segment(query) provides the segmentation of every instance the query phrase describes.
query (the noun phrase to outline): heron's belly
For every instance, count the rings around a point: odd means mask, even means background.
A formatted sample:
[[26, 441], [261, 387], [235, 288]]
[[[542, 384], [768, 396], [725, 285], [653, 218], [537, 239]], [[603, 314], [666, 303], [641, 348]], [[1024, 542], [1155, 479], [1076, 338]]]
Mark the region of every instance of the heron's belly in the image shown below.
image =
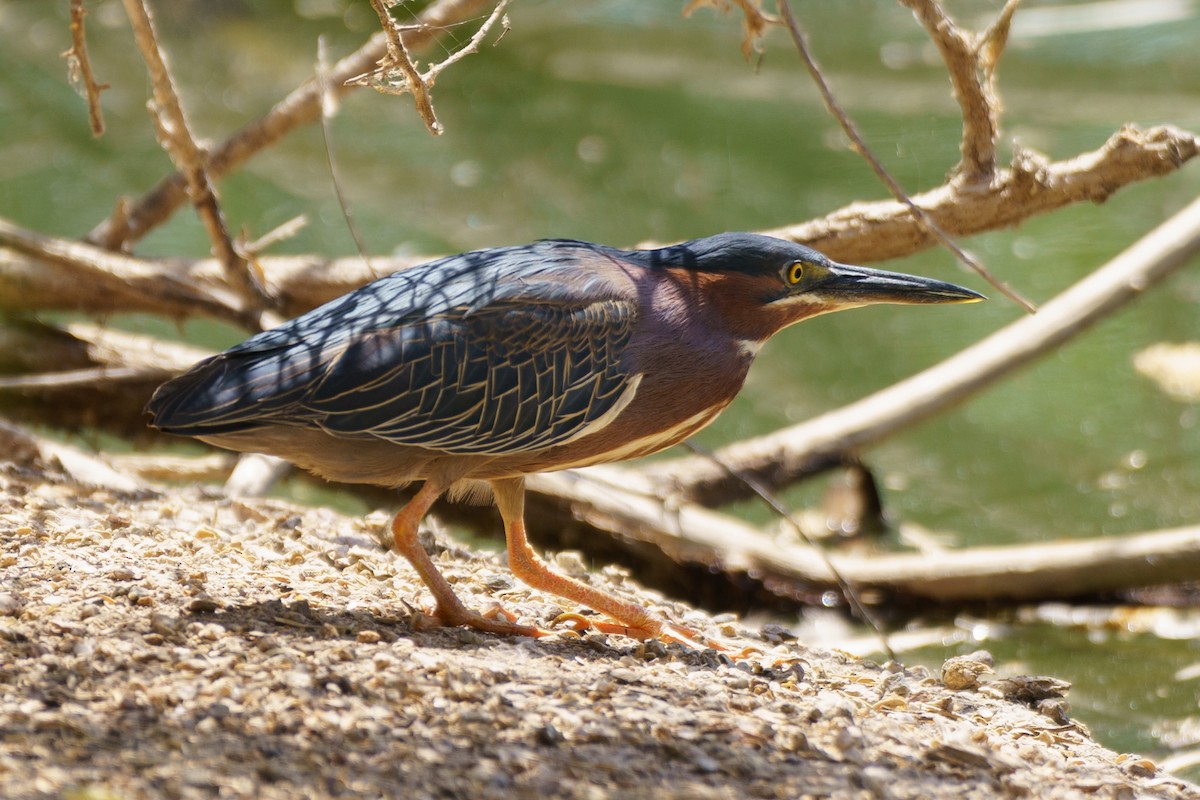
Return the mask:
[[318, 427], [270, 425], [235, 433], [200, 437], [207, 441], [233, 450], [274, 454], [330, 480], [398, 487], [415, 480], [431, 479], [449, 484], [465, 480], [487, 480], [622, 461], [652, 454], [685, 440], [712, 422], [730, 402], [737, 391], [711, 391], [714, 385], [697, 383], [673, 395], [653, 389], [624, 404], [582, 436], [562, 444], [543, 449], [484, 453], [451, 453], [366, 435], [350, 437]]
[[725, 401], [710, 405], [680, 420], [674, 420], [658, 426], [652, 425], [646, 416], [636, 411], [628, 411], [605, 429], [566, 444], [535, 452], [499, 456], [471, 476], [486, 479], [589, 466], [627, 460], [649, 455], [679, 443], [710, 424], [730, 402]]
[[722, 405], [705, 410], [669, 428], [626, 442], [618, 442], [612, 447], [601, 452], [575, 456], [568, 453], [563, 455], [564, 461], [546, 469], [562, 469], [589, 466], [604, 463], [610, 463], [649, 455], [679, 443], [705, 427], [715, 419], [726, 406]]

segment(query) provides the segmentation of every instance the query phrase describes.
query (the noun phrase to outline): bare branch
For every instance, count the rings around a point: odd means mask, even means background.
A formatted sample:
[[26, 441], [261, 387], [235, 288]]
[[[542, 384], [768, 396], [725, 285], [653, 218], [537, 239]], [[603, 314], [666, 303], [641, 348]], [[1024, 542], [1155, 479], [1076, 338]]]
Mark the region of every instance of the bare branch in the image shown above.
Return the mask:
[[328, 78], [329, 72], [328, 57], [325, 37], [321, 35], [318, 39], [317, 63], [315, 69], [315, 75], [322, 94], [320, 121], [323, 147], [332, 187], [346, 226], [355, 244], [356, 250], [367, 264], [370, 272], [374, 275], [374, 270], [370, 268], [370, 258], [360, 230], [355, 222], [351, 206], [347, 201], [342, 188], [342, 183], [333, 145], [332, 118], [336, 115], [339, 104]]
[[110, 84], [98, 84], [89, 59], [86, 41], [85, 20], [87, 12], [82, 0], [70, 0], [72, 48], [64, 53], [68, 61], [69, 80], [87, 100], [91, 130], [94, 137], [102, 136], [105, 130], [105, 126], [100, 99], [101, 92], [110, 88]]
[[[318, 121], [321, 111], [322, 93], [316, 79], [310, 79], [276, 104], [267, 114], [243, 127], [207, 154], [206, 169], [210, 179], [217, 179], [231, 171], [261, 150], [273, 144], [298, 127]], [[88, 240], [110, 250], [122, 249], [164, 222], [187, 198], [187, 184], [182, 174], [177, 172], [166, 177], [146, 194], [97, 226], [88, 236]], [[421, 14], [421, 27], [406, 34], [408, 48], [415, 49], [431, 43], [450, 25], [470, 17], [487, 4], [487, 0], [437, 0]], [[343, 81], [370, 69], [386, 52], [383, 33], [378, 33], [352, 54], [335, 64], [329, 72], [329, 80], [339, 94], [354, 89]]]
[[294, 237], [309, 223], [306, 215], [300, 214], [286, 221], [254, 240], [248, 240], [241, 244], [241, 248], [244, 252], [256, 255], [261, 253], [278, 243]]
[[228, 475], [236, 460], [236, 455], [231, 452], [214, 452], [203, 456], [175, 456], [139, 453], [106, 454], [106, 460], [123, 474], [132, 475], [141, 480], [148, 481], [187, 483], [222, 481]]
[[[1192, 133], [1168, 125], [1144, 129], [1125, 125], [1100, 148], [1063, 161], [1052, 162], [1035, 151], [1018, 149], [1008, 170], [999, 171], [988, 186], [967, 188], [955, 181], [911, 198], [948, 235], [961, 237], [1014, 226], [1031, 217], [1082, 201], [1101, 203], [1119, 189], [1135, 181], [1174, 172], [1200, 152], [1200, 140]], [[861, 263], [905, 256], [934, 246], [938, 240], [912, 217], [909, 207], [895, 200], [854, 203], [825, 217], [800, 224], [763, 231], [770, 235], [805, 243], [838, 260]]]
[[[383, 0], [369, 0], [380, 20], [387, 43], [387, 56], [381, 60], [379, 69], [366, 78], [353, 78], [350, 83], [362, 82], [373, 87], [378, 91], [396, 93], [406, 91], [412, 94], [418, 112], [431, 134], [440, 135], [444, 129], [437, 119], [429, 92], [430, 87], [413, 63], [406, 48], [399, 28], [388, 12]], [[403, 80], [397, 82], [391, 76], [397, 71], [403, 74]]]
[[429, 70], [425, 73], [424, 78], [428, 85], [432, 86], [438, 75], [446, 69], [460, 61], [468, 55], [477, 53], [480, 45], [497, 22], [502, 21], [503, 29], [497, 39], [497, 43], [502, 39], [509, 29], [509, 24], [505, 13], [511, 0], [500, 0], [494, 10], [467, 43], [441, 61], [431, 66]]
[[[97, 313], [148, 311], [181, 318], [203, 314], [237, 322], [245, 316], [244, 301], [226, 288], [222, 267], [215, 259], [138, 259], [113, 253], [80, 242], [37, 234], [0, 218], [0, 310], [67, 309]], [[1166, 126], [1144, 131], [1128, 127], [1113, 135], [1103, 148], [1057, 163], [1025, 150], [1018, 154], [1011, 169], [1001, 172], [987, 191], [965, 191], [957, 185], [944, 186], [913, 198], [942, 229], [960, 237], [1016, 225], [1030, 217], [1081, 201], [1101, 202], [1128, 184], [1174, 172], [1200, 152], [1200, 142], [1190, 133]], [[763, 233], [812, 245], [834, 259], [856, 263], [867, 263], [909, 255], [937, 244], [935, 239], [915, 221], [909, 208], [896, 200], [852, 204], [825, 217]], [[432, 259], [434, 255], [416, 254], [404, 257], [336, 258], [314, 255], [260, 257], [266, 285], [283, 316], [295, 316], [347, 292], [375, 278]]]
[[0, 376], [0, 391], [59, 390], [72, 388], [93, 387], [108, 383], [129, 380], [155, 380], [162, 381], [171, 377], [176, 373], [127, 367], [95, 367], [89, 368], [12, 376]]
[[406, 93], [412, 94], [418, 112], [432, 135], [439, 135], [445, 131], [436, 116], [430, 93], [438, 75], [445, 69], [470, 54], [476, 53], [480, 44], [497, 21], [502, 18], [510, 0], [500, 0], [489, 17], [466, 44], [442, 61], [433, 65], [424, 73], [420, 72], [412, 60], [404, 41], [401, 28], [389, 14], [384, 0], [370, 0], [380, 20], [387, 42], [387, 54], [371, 72], [349, 79], [346, 83], [369, 86], [382, 93], [396, 95]]
[[160, 133], [160, 142], [187, 181], [188, 191], [212, 243], [214, 255], [224, 264], [229, 284], [249, 298], [254, 313], [264, 307], [267, 299], [261, 286], [256, 280], [247, 262], [235, 248], [225, 222], [206, 168], [206, 155], [193, 136], [156, 33], [146, 0], [124, 0], [125, 9], [133, 28], [136, 40], [152, 80], [154, 100], [149, 107]]
[[779, 9], [795, 45], [806, 65], [821, 94], [827, 109], [838, 121], [851, 142], [853, 149], [863, 157], [897, 200], [908, 206], [918, 223], [940, 242], [954, 253], [957, 258], [983, 278], [991, 285], [1029, 312], [1033, 312], [1036, 308], [1030, 302], [1008, 285], [997, 278], [977, 259], [965, 251], [942, 231], [924, 210], [916, 204], [884, 167], [868, 146], [855, 125], [835, 98], [821, 70], [807, 47], [803, 33], [797, 24], [786, 0], [778, 0]]
[[156, 386], [210, 353], [184, 344], [162, 340], [87, 323], [71, 323], [59, 326], [19, 319], [0, 324], [0, 384], [6, 414], [49, 426], [59, 430], [101, 430], [133, 439], [145, 439], [149, 434], [142, 409], [148, 396]]
[[841, 454], [873, 444], [981, 391], [1012, 371], [1063, 344], [1141, 295], [1144, 291], [1187, 263], [1200, 249], [1200, 200], [1195, 201], [1103, 266], [1044, 305], [1037, 314], [1019, 320], [935, 366], [861, 400], [801, 424], [718, 450], [724, 468], [694, 456], [667, 462], [658, 462], [643, 469], [662, 490], [714, 506], [748, 494], [743, 482], [730, 480], [727, 469], [735, 469], [772, 488], [788, 484]]
[[735, 7], [743, 13], [743, 31], [742, 52], [745, 59], [749, 60], [758, 47], [759, 42], [770, 26], [779, 24], [778, 18], [761, 10], [761, 0], [690, 0], [681, 13], [684, 18], [688, 18], [699, 8], [708, 6], [726, 14]]
[[1010, 30], [1013, 16], [1023, 0], [1007, 0], [1005, 5], [991, 25], [981, 34], [977, 37], [976, 46], [980, 65], [989, 81], [994, 80], [999, 58], [1005, 48]]
[[204, 314], [241, 324], [251, 315], [244, 297], [226, 289], [220, 263], [213, 260], [207, 262], [217, 272], [206, 281], [194, 279], [163, 262], [147, 261], [111, 252], [81, 242], [42, 235], [19, 227], [0, 218], [0, 245], [11, 250], [0, 249], [0, 308], [21, 311], [54, 308], [104, 313], [123, 310], [145, 310], [179, 318]]
[[57, 371], [29, 374], [0, 376], [0, 389], [55, 389], [106, 382], [129, 381], [160, 381], [179, 373], [213, 352], [204, 349], [89, 323], [75, 322], [60, 326], [38, 323], [0, 325], [0, 350], [5, 356], [6, 365], [17, 366], [27, 370], [52, 369]]
[[[832, 560], [846, 581], [864, 591], [874, 590], [907, 597], [951, 601], [1069, 597], [1191, 580], [1200, 566], [1200, 527], [1190, 527], [1098, 540], [1094, 538], [1039, 545], [1026, 545], [873, 556], [838, 555]], [[827, 562], [810, 547], [780, 540], [728, 515], [685, 503], [669, 507], [654, 495], [655, 489], [628, 470], [612, 467], [597, 467], [529, 476], [530, 502], [536, 506], [548, 502], [569, 508], [573, 517], [599, 530], [609, 531], [624, 540], [653, 544], [677, 560], [751, 575], [772, 591], [787, 596], [802, 588], [812, 591], [839, 586]]]
[[960, 29], [936, 0], [899, 0], [909, 7], [928, 32], [939, 50], [948, 69], [954, 96], [963, 111], [963, 134], [961, 144], [962, 160], [957, 170], [959, 177], [969, 183], [988, 183], [995, 172], [995, 144], [998, 134], [998, 114], [999, 104], [994, 85], [994, 69], [1000, 48], [1006, 39], [1007, 24], [1016, 8], [1016, 3], [1007, 3], [998, 20], [1005, 22], [990, 29], [987, 69], [981, 64], [978, 39], [969, 32]]

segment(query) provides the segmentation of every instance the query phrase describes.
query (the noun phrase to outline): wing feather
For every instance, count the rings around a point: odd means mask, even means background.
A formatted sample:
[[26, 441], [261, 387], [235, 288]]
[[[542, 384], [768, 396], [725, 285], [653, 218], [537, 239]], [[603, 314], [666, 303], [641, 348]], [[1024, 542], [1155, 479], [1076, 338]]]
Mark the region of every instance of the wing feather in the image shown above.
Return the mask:
[[349, 344], [301, 401], [306, 412], [332, 433], [344, 435], [368, 434], [401, 444], [416, 445], [453, 453], [490, 454], [521, 452], [565, 443], [608, 413], [634, 385], [620, 355], [632, 332], [634, 310], [631, 303], [610, 300], [586, 305], [507, 303], [495, 304], [466, 316], [403, 328], [369, 332]]
[[208, 360], [159, 388], [149, 405], [156, 426], [170, 432], [209, 437], [272, 425], [317, 427], [339, 437], [372, 437], [460, 454], [496, 454], [520, 452], [561, 444], [605, 425], [631, 399], [640, 378], [623, 357], [637, 321], [637, 303], [625, 299], [603, 266], [602, 248], [568, 241], [549, 241], [521, 247], [463, 254], [390, 275]]

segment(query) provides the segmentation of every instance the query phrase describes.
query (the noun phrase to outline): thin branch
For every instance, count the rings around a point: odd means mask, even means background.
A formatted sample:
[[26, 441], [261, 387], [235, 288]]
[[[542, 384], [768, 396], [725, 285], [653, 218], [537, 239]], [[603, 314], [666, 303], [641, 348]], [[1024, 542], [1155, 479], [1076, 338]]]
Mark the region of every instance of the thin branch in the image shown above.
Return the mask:
[[[948, 69], [954, 96], [962, 109], [963, 129], [961, 144], [962, 159], [957, 172], [970, 183], [990, 181], [995, 169], [995, 144], [998, 134], [998, 103], [993, 80], [998, 46], [1007, 38], [995, 35], [1000, 30], [1007, 31], [1007, 24], [991, 31], [990, 69], [982, 70], [979, 55], [979, 41], [970, 33], [959, 28], [936, 0], [899, 0], [902, 4], [911, 9], [937, 46]], [[1010, 20], [1017, 4], [1010, 2], [1002, 11], [998, 21]]]
[[318, 39], [318, 54], [315, 74], [322, 96], [320, 123], [323, 145], [333, 190], [347, 228], [355, 244], [357, 251], [367, 265], [370, 272], [374, 275], [362, 236], [353, 218], [352, 210], [344, 195], [334, 150], [331, 120], [336, 114], [338, 106], [338, 99], [328, 79], [329, 70], [325, 37], [321, 35]]
[[[263, 149], [273, 144], [298, 127], [318, 121], [321, 111], [321, 91], [316, 79], [310, 79], [276, 104], [267, 114], [243, 127], [207, 154], [206, 170], [211, 180], [222, 177]], [[124, 249], [167, 220], [188, 199], [186, 178], [177, 172], [167, 176], [147, 193], [100, 224], [89, 235], [87, 240], [110, 250]], [[431, 44], [449, 26], [473, 16], [486, 4], [488, 0], [438, 0], [421, 13], [422, 26], [406, 35], [408, 48], [415, 49]], [[386, 52], [383, 33], [378, 33], [351, 55], [337, 62], [330, 71], [329, 80], [339, 95], [355, 88], [343, 85], [346, 80], [371, 68]]]
[[436, 117], [429, 91], [430, 87], [414, 64], [403, 41], [400, 29], [390, 15], [383, 0], [370, 0], [372, 6], [378, 15], [387, 43], [387, 56], [381, 60], [378, 76], [372, 75], [373, 80], [370, 84], [379, 91], [386, 85], [382, 78], [397, 69], [403, 73], [402, 91], [410, 92], [413, 96], [415, 105], [419, 114], [430, 132], [435, 135], [440, 135], [444, 129]]
[[[1169, 125], [1143, 129], [1127, 125], [1112, 135], [1099, 149], [1054, 163], [1038, 152], [1018, 148], [1009, 169], [1000, 171], [988, 186], [967, 189], [955, 181], [914, 196], [913, 201], [948, 235], [963, 237], [1017, 225], [1029, 218], [1077, 202], [1103, 203], [1117, 190], [1136, 180], [1169, 174], [1200, 153], [1200, 140], [1193, 133]], [[770, 235], [807, 244], [838, 260], [860, 263], [906, 256], [936, 245], [939, 240], [912, 215], [910, 207], [898, 200], [853, 203], [816, 220], [764, 231]]]
[[0, 249], [0, 308], [18, 311], [53, 308], [104, 313], [123, 310], [142, 310], [180, 318], [204, 314], [243, 325], [250, 315], [243, 297], [227, 290], [222, 284], [223, 274], [217, 261], [207, 261], [217, 274], [209, 280], [194, 279], [165, 262], [148, 261], [110, 252], [82, 242], [37, 234], [0, 218], [0, 245], [10, 250]]
[[[1200, 200], [1195, 201], [1103, 266], [1044, 305], [1037, 315], [1024, 317], [928, 370], [851, 404], [801, 424], [758, 438], [739, 442], [717, 451], [722, 462], [772, 488], [789, 484], [844, 453], [877, 443], [886, 437], [967, 399], [1011, 372], [1060, 346], [1140, 296], [1144, 291], [1184, 265], [1200, 251]], [[743, 482], [730, 480], [726, 471], [708, 460], [693, 456], [647, 466], [644, 471], [663, 491], [714, 506], [748, 495]]]
[[185, 175], [189, 195], [205, 227], [213, 247], [213, 253], [224, 265], [229, 284], [249, 298], [253, 313], [266, 306], [267, 298], [260, 284], [256, 281], [248, 263], [236, 249], [230, 236], [206, 168], [206, 155], [193, 136], [158, 39], [146, 0], [124, 0], [125, 9], [152, 81], [154, 98], [149, 108], [160, 132], [160, 141], [176, 166]]
[[779, 18], [764, 12], [761, 8], [761, 0], [690, 0], [680, 15], [686, 19], [698, 9], [706, 6], [711, 7], [723, 13], [727, 13], [735, 7], [743, 13], [743, 30], [742, 55], [748, 61], [758, 48], [760, 41], [770, 26], [779, 24]]
[[883, 166], [868, 146], [855, 125], [835, 98], [820, 68], [806, 45], [804, 34], [797, 23], [786, 0], [779, 0], [778, 4], [784, 23], [821, 94], [827, 109], [836, 118], [851, 141], [853, 149], [863, 157], [897, 200], [908, 207], [919, 224], [952, 252], [961, 261], [982, 277], [991, 285], [1029, 312], [1035, 311], [1034, 305], [1005, 283], [994, 276], [981, 262], [957, 245], [905, 191]]
[[1013, 18], [1022, 0], [1008, 0], [992, 23], [976, 40], [976, 48], [980, 66], [993, 88], [991, 95], [995, 99], [994, 80], [999, 58], [1006, 46]]
[[124, 381], [166, 380], [177, 373], [171, 371], [140, 367], [111, 367], [104, 366], [88, 368], [11, 376], [0, 375], [0, 391], [59, 390], [103, 385]]
[[143, 481], [186, 483], [222, 481], [230, 472], [236, 459], [232, 452], [214, 452], [201, 456], [171, 456], [159, 454], [134, 453], [106, 454], [106, 461], [123, 474], [131, 475]]
[[[1195, 526], [1097, 538], [1085, 538], [1026, 545], [1015, 545], [948, 550], [935, 555], [925, 553], [839, 559], [842, 571], [863, 587], [944, 602], [1019, 600], [1083, 597], [1151, 586], [1160, 586], [1193, 581], [1200, 567], [1200, 527]], [[791, 561], [797, 553], [780, 560]]]
[[[1046, 544], [948, 550], [938, 554], [910, 553], [870, 556], [838, 555], [836, 567], [845, 580], [859, 587], [905, 597], [954, 602], [1004, 599], [1027, 600], [1077, 596], [1192, 580], [1200, 567], [1200, 526]], [[531, 505], [546, 501], [569, 508], [574, 518], [596, 529], [611, 532], [623, 540], [653, 544], [674, 559], [752, 576], [767, 588], [783, 596], [838, 586], [833, 573], [812, 547], [780, 540], [731, 516], [688, 503], [669, 506], [648, 493], [655, 491], [640, 475], [619, 467], [593, 467], [585, 470], [538, 474], [527, 478]]]
[[64, 53], [68, 61], [69, 80], [87, 100], [91, 130], [94, 137], [101, 137], [106, 130], [100, 98], [101, 92], [110, 88], [110, 84], [97, 84], [87, 51], [85, 21], [87, 11], [82, 0], [71, 0], [70, 9], [71, 18], [70, 27], [73, 47]]
[[433, 65], [423, 73], [419, 71], [410, 56], [402, 34], [402, 29], [388, 13], [385, 0], [370, 0], [380, 20], [387, 42], [387, 55], [379, 61], [379, 66], [370, 72], [349, 79], [346, 83], [369, 86], [382, 93], [394, 95], [411, 92], [418, 112], [431, 134], [440, 135], [444, 130], [437, 118], [432, 103], [431, 91], [438, 75], [447, 68], [469, 55], [475, 53], [496, 22], [503, 18], [510, 0], [500, 0], [489, 16], [467, 43], [445, 59]]
[[45, 323], [12, 321], [0, 326], [0, 342], [7, 362], [26, 370], [52, 368], [59, 371], [21, 375], [7, 375], [0, 378], [2, 388], [64, 388], [90, 382], [89, 373], [103, 375], [107, 382], [161, 380], [179, 373], [201, 359], [213, 355], [211, 351], [180, 343], [83, 322], [75, 322], [57, 326]]
[[878, 638], [882, 649], [889, 660], [896, 661], [896, 655], [891, 646], [887, 632], [882, 622], [874, 611], [862, 602], [860, 588], [847, 579], [838, 568], [827, 549], [820, 548], [778, 497], [754, 477], [738, 471], [713, 452], [688, 441], [683, 444], [696, 455], [710, 460], [727, 472], [730, 477], [741, 482], [771, 508], [812, 551], [822, 561], [854, 615], [872, 629]]
[[462, 60], [468, 55], [477, 53], [480, 45], [498, 21], [503, 21], [503, 29], [496, 41], [501, 40], [510, 28], [505, 13], [511, 0], [500, 0], [490, 15], [467, 43], [439, 62], [434, 64], [423, 76], [427, 84], [432, 87], [438, 75], [446, 69]]
[[309, 222], [307, 216], [303, 214], [299, 214], [275, 227], [256, 239], [248, 240], [241, 244], [241, 249], [245, 252], [256, 255], [261, 253], [278, 243], [295, 237]]
[[[75, 241], [37, 234], [0, 218], [0, 310], [66, 309], [96, 313], [147, 311], [181, 318], [204, 314], [237, 321], [244, 316], [244, 300], [226, 289], [222, 266], [213, 259], [136, 259]], [[914, 197], [942, 229], [960, 237], [1017, 225], [1029, 218], [1078, 202], [1102, 202], [1122, 188], [1145, 179], [1173, 173], [1200, 152], [1200, 142], [1193, 134], [1168, 126], [1144, 130], [1128, 127], [1114, 134], [1100, 149], [1055, 163], [1029, 151], [1019, 152], [1011, 169], [1002, 171], [985, 191], [966, 191], [953, 183]], [[895, 200], [852, 204], [821, 218], [763, 233], [811, 245], [837, 261], [867, 263], [909, 255], [937, 244], [935, 238], [915, 221], [908, 207]], [[271, 295], [283, 316], [296, 316], [378, 277], [434, 258], [436, 254], [363, 258], [314, 255], [264, 256], [259, 260]]]

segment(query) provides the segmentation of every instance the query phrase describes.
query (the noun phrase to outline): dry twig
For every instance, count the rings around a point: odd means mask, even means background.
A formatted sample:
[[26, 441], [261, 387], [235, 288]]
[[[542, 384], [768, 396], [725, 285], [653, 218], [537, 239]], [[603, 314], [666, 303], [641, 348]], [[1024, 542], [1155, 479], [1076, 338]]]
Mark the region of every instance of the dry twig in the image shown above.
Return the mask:
[[[988, 186], [965, 189], [954, 181], [911, 198], [938, 227], [949, 235], [962, 237], [1017, 225], [1029, 218], [1077, 202], [1100, 203], [1132, 181], [1169, 174], [1200, 153], [1200, 141], [1193, 133], [1168, 125], [1142, 129], [1128, 124], [1112, 135], [1099, 149], [1054, 162], [1034, 150], [1018, 149], [1009, 168], [998, 172]], [[805, 243], [838, 260], [861, 263], [910, 255], [937, 244], [937, 239], [914, 218], [908, 205], [894, 200], [853, 203], [817, 220], [763, 231], [769, 235]]]
[[[1040, 544], [870, 556], [837, 555], [833, 562], [843, 579], [865, 592], [876, 590], [903, 597], [952, 602], [998, 599], [1019, 600], [1071, 597], [1189, 581], [1200, 567], [1200, 528], [1193, 527], [1112, 537]], [[783, 541], [730, 516], [688, 503], [669, 507], [653, 495], [656, 489], [630, 470], [613, 467], [594, 467], [587, 469], [529, 476], [531, 526], [545, 521], [532, 519], [544, 506], [567, 507], [573, 518], [625, 540], [653, 544], [675, 560], [749, 574], [772, 591], [784, 595], [838, 588], [838, 582], [824, 559], [807, 546]]]
[[[315, 79], [310, 79], [280, 101], [264, 116], [244, 126], [207, 154], [205, 166], [210, 179], [220, 178], [263, 149], [273, 144], [298, 127], [318, 121], [321, 111], [322, 93]], [[186, 178], [177, 172], [167, 176], [141, 198], [129, 204], [120, 203], [111, 217], [100, 224], [89, 235], [87, 240], [110, 250], [125, 248], [167, 220], [188, 197]], [[421, 27], [408, 33], [408, 46], [414, 49], [432, 42], [450, 25], [470, 17], [486, 4], [488, 0], [438, 0], [425, 9], [421, 16]], [[336, 63], [329, 72], [329, 80], [339, 94], [354, 89], [343, 82], [369, 69], [387, 50], [381, 33], [373, 37], [358, 50]]]
[[963, 111], [962, 160], [957, 171], [960, 177], [969, 183], [990, 181], [995, 169], [995, 143], [998, 136], [1000, 106], [994, 83], [995, 67], [1005, 42], [1011, 20], [1021, 0], [1009, 0], [1001, 11], [996, 20], [980, 37], [959, 28], [936, 0], [901, 0], [925, 27], [947, 66], [955, 97]]
[[[378, 71], [352, 79], [347, 83], [361, 83], [386, 93], [401, 93], [406, 91], [412, 93], [417, 111], [432, 134], [439, 135], [445, 130], [437, 119], [430, 95], [430, 84], [414, 65], [406, 47], [399, 27], [390, 15], [383, 0], [369, 0], [379, 18], [387, 43], [387, 55], [381, 60]], [[395, 76], [396, 70], [403, 74], [403, 79], [397, 80]]]
[[347, 228], [355, 244], [357, 252], [367, 265], [369, 271], [373, 277], [377, 276], [370, 263], [370, 259], [362, 236], [354, 220], [352, 209], [344, 195], [334, 148], [331, 121], [338, 111], [338, 99], [329, 82], [329, 67], [325, 36], [320, 36], [318, 40], [318, 52], [315, 73], [316, 80], [320, 88], [322, 100], [321, 104], [320, 125], [325, 156], [332, 187]]
[[208, 281], [193, 278], [166, 263], [143, 260], [98, 248], [78, 241], [47, 236], [22, 228], [0, 218], [0, 246], [7, 249], [0, 249], [0, 308], [17, 311], [53, 308], [95, 312], [130, 310], [152, 311], [170, 317], [182, 318], [203, 314], [242, 324], [249, 315], [245, 298], [223, 287], [224, 275], [219, 262], [207, 260], [215, 273]]
[[759, 42], [770, 26], [779, 24], [778, 18], [761, 10], [761, 0], [690, 0], [682, 12], [682, 17], [687, 18], [699, 8], [708, 6], [726, 14], [735, 7], [743, 13], [743, 31], [742, 52], [745, 59], [749, 60], [757, 48]]
[[229, 284], [249, 299], [252, 318], [246, 321], [253, 326], [261, 327], [257, 315], [267, 302], [265, 292], [253, 274], [249, 264], [236, 249], [230, 236], [206, 167], [207, 156], [192, 134], [157, 35], [146, 0], [124, 0], [125, 9], [152, 81], [154, 99], [149, 105], [162, 145], [186, 179], [189, 195], [205, 227], [213, 246], [213, 253], [224, 266]]
[[63, 54], [68, 59], [68, 71], [71, 84], [78, 88], [87, 101], [91, 131], [94, 137], [102, 136], [105, 130], [105, 126], [100, 99], [101, 92], [110, 88], [110, 84], [97, 84], [88, 54], [86, 40], [85, 20], [87, 12], [82, 0], [70, 0], [72, 47]]
[[430, 66], [425, 72], [421, 72], [410, 57], [401, 28], [389, 14], [384, 0], [370, 0], [380, 20], [387, 43], [387, 54], [371, 72], [349, 79], [345, 83], [368, 86], [382, 93], [389, 94], [412, 93], [418, 112], [430, 132], [439, 136], [444, 130], [436, 116], [430, 93], [438, 75], [447, 68], [468, 55], [475, 53], [496, 22], [502, 18], [510, 0], [500, 0], [489, 16], [466, 44], [443, 60]]
[[242, 251], [255, 257], [264, 252], [271, 247], [278, 243], [294, 237], [309, 223], [306, 215], [300, 214], [280, 224], [254, 240], [244, 240], [238, 245]]
[[[804, 35], [794, 17], [786, 0], [778, 0], [781, 16], [797, 48], [821, 94], [827, 109], [837, 120], [852, 143], [852, 148], [863, 157], [897, 200], [908, 207], [917, 223], [951, 251], [963, 263], [973, 270], [999, 291], [1029, 312], [1036, 310], [1032, 303], [1007, 284], [997, 278], [977, 259], [954, 242], [904, 190], [885, 168], [866, 143], [856, 126], [835, 98], [819, 66], [807, 47]], [[977, 140], [980, 131], [976, 125], [964, 123], [964, 154], [967, 150], [968, 127], [972, 141], [970, 150], [976, 157], [980, 153]], [[994, 170], [994, 150], [989, 150], [988, 177]], [[995, 125], [985, 132], [995, 136]], [[989, 149], [994, 146], [989, 139]]]
[[[243, 313], [243, 301], [225, 287], [222, 266], [213, 259], [138, 259], [113, 253], [80, 242], [37, 234], [0, 219], [0, 310], [67, 309], [96, 313], [146, 311], [178, 317], [206, 314], [237, 321]], [[1020, 152], [1010, 169], [1001, 171], [987, 191], [963, 192], [954, 185], [943, 186], [914, 198], [944, 231], [961, 236], [1017, 225], [1028, 218], [1078, 202], [1102, 202], [1119, 189], [1145, 179], [1171, 174], [1200, 152], [1200, 140], [1188, 132], [1167, 126], [1144, 130], [1128, 127], [1116, 133], [1100, 149], [1055, 163], [1029, 151]], [[908, 207], [896, 200], [852, 204], [821, 218], [763, 233], [812, 245], [835, 260], [864, 264], [913, 254], [936, 244], [936, 240], [915, 221]], [[341, 295], [381, 275], [432, 259], [434, 254], [401, 257], [373, 257], [369, 264], [363, 258], [310, 255], [261, 257], [260, 263], [270, 292], [281, 315], [294, 316]]]

